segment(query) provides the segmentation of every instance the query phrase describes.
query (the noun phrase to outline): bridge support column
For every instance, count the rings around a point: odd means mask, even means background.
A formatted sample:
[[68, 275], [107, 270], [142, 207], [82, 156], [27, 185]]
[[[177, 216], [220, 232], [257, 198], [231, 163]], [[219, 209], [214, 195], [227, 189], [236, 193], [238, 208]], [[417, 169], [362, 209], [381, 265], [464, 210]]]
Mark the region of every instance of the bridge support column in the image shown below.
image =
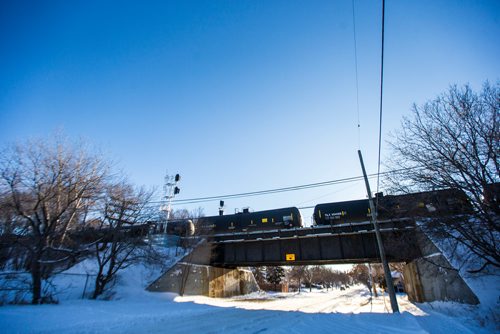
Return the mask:
[[207, 265], [200, 265], [190, 264], [182, 262], [177, 264], [165, 273], [147, 288], [148, 291], [161, 292], [173, 292], [182, 295], [201, 295], [220, 298], [246, 294], [259, 290], [258, 286], [252, 272], [248, 269], [239, 268], [231, 269], [215, 267]]
[[471, 304], [479, 304], [479, 299], [469, 287], [460, 274], [450, 263], [434, 243], [422, 230], [418, 229], [416, 235], [417, 244], [421, 254], [406, 265], [404, 271], [405, 289], [408, 295], [409, 300], [416, 302], [449, 301], [454, 301]]
[[405, 287], [409, 300], [415, 302], [450, 301], [455, 301], [470, 304], [480, 304], [477, 297], [465, 282], [457, 270], [453, 269], [451, 265], [441, 253], [436, 254], [414, 260], [406, 265], [404, 271]]
[[252, 272], [248, 269], [240, 268], [229, 269], [210, 265], [213, 254], [213, 246], [204, 240], [202, 240], [180, 261], [161, 276], [147, 288], [148, 291], [163, 292], [173, 292], [182, 295], [201, 295], [213, 297], [229, 297], [237, 295], [247, 294], [259, 290], [258, 286]]

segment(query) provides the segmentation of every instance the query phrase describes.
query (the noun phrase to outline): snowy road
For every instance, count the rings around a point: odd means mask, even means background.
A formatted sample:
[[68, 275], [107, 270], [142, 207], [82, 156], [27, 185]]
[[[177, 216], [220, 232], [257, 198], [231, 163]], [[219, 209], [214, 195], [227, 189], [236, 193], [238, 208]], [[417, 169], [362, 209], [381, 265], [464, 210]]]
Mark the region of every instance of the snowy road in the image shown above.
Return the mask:
[[66, 302], [59, 305], [27, 306], [14, 306], [0, 307], [0, 324], [2, 333], [239, 333], [390, 333], [490, 333], [467, 317], [466, 312], [457, 317], [422, 310], [402, 297], [398, 298], [402, 313], [398, 315], [388, 314], [385, 305], [389, 305], [388, 298], [379, 297], [370, 303], [369, 296], [363, 287], [357, 286], [344, 291], [336, 290], [332, 291], [304, 292], [300, 294], [256, 294], [230, 299], [216, 299], [204, 297], [176, 297], [166, 294], [144, 292], [142, 296], [114, 301], [95, 301], [85, 300]]

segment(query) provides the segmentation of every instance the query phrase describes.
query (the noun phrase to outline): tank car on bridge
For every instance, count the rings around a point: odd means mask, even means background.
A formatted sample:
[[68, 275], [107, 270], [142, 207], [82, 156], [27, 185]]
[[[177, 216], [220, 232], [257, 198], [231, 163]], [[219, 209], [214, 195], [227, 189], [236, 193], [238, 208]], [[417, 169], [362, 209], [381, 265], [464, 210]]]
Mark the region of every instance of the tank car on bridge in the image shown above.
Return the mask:
[[455, 189], [445, 189], [398, 195], [381, 196], [378, 201], [379, 203], [379, 219], [419, 218], [444, 217], [463, 214], [470, 214], [472, 211], [472, 207], [463, 191]]
[[[378, 193], [374, 199], [375, 206], [378, 202], [378, 220], [425, 217], [437, 217], [470, 213], [471, 207], [467, 200], [466, 196], [462, 191], [451, 189], [439, 190], [399, 195], [391, 195], [385, 196]], [[319, 204], [315, 206], [314, 213], [314, 220], [316, 225], [334, 225], [370, 221], [371, 217], [371, 213], [368, 199], [358, 200], [330, 203]]]
[[370, 220], [370, 209], [368, 200], [354, 200], [350, 201], [347, 201], [331, 203], [325, 203], [316, 205], [314, 209], [314, 220], [316, 225], [335, 225], [353, 222], [368, 221]]
[[272, 230], [303, 227], [302, 220], [299, 210], [295, 207], [284, 208], [271, 210], [251, 212], [244, 210], [243, 212], [229, 215], [223, 215], [198, 218], [196, 225], [196, 234], [201, 235], [220, 234], [224, 233], [247, 232], [265, 230]]
[[178, 220], [172, 220], [168, 221], [166, 228], [166, 233], [170, 235], [176, 235], [184, 237], [191, 236], [195, 233], [195, 227], [192, 220], [188, 219], [180, 219]]

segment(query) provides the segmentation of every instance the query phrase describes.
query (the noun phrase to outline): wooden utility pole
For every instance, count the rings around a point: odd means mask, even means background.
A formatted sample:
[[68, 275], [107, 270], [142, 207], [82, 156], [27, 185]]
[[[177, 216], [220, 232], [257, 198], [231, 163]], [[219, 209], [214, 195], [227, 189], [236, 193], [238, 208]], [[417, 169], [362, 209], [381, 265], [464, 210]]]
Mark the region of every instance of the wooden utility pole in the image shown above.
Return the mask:
[[399, 313], [399, 309], [395, 293], [391, 272], [387, 262], [380, 232], [377, 219], [377, 209], [374, 204], [364, 164], [361, 152], [359, 149], [358, 153], [365, 182], [368, 195], [371, 214], [371, 219], [374, 226], [376, 236], [380, 255], [384, 271], [385, 278], [390, 298], [391, 306], [393, 313]]

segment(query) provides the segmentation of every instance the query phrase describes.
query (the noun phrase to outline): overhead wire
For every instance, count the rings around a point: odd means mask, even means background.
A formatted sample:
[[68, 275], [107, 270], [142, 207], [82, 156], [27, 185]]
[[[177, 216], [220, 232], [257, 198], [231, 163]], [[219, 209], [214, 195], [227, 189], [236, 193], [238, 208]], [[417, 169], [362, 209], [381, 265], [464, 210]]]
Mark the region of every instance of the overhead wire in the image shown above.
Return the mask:
[[355, 71], [356, 93], [356, 99], [357, 121], [357, 129], [358, 145], [358, 149], [361, 149], [360, 128], [360, 122], [359, 99], [359, 89], [358, 68], [357, 45], [356, 27], [355, 12], [355, 7], [354, 0], [352, 0], [352, 7], [353, 29], [354, 47]]
[[332, 195], [353, 187], [356, 185], [349, 185], [345, 187], [343, 187], [332, 192], [329, 192], [318, 197], [313, 198], [299, 203], [294, 206], [301, 206], [311, 202], [315, 202], [318, 200]]
[[[287, 187], [277, 188], [257, 191], [228, 194], [184, 199], [174, 200], [173, 199], [172, 204], [193, 204], [214, 201], [228, 199], [233, 199], [257, 196], [273, 194], [284, 192], [295, 191], [320, 187], [329, 186], [346, 183], [362, 181], [364, 176], [355, 176], [351, 177], [314, 183], [312, 183]], [[409, 170], [421, 167], [412, 167], [410, 168], [406, 168], [379, 173], [369, 174], [367, 177], [371, 179], [380, 176], [403, 172]], [[148, 204], [154, 205], [157, 204], [165, 204], [166, 200], [158, 200], [156, 201], [148, 201]]]
[[[381, 39], [381, 57], [380, 80], [380, 92], [379, 125], [378, 148], [378, 156], [377, 179], [377, 192], [379, 192], [380, 180], [381, 155], [381, 142], [382, 136], [383, 102], [383, 91], [384, 69], [384, 41], [385, 35], [384, 31], [385, 27], [385, 1], [383, 0], [382, 3], [382, 19], [381, 26], [382, 24]], [[378, 198], [377, 203], [378, 205]]]
[[[339, 184], [364, 180], [362, 176], [355, 176], [357, 177], [352, 177], [340, 179], [321, 182], [288, 187], [278, 188], [259, 191], [223, 195], [202, 197], [198, 198], [194, 198], [179, 200], [173, 200], [172, 203], [179, 204], [192, 204], [196, 203], [214, 201], [218, 200], [240, 198], [249, 197], [272, 194], [314, 188]], [[368, 177], [375, 178], [377, 174], [372, 174]]]

